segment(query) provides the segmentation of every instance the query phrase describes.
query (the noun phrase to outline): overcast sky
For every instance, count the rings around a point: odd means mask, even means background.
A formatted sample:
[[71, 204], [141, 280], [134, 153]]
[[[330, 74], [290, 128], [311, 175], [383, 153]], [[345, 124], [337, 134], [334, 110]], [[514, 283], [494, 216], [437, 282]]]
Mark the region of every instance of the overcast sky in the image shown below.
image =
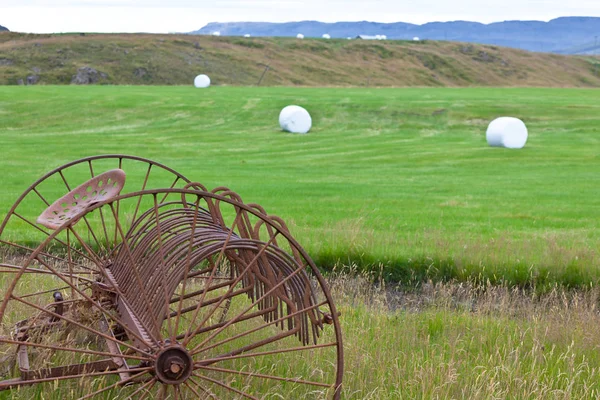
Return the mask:
[[600, 16], [600, 0], [150, 0], [146, 1], [119, 0], [0, 0], [0, 24], [14, 31], [41, 33], [64, 32], [186, 32], [198, 29], [210, 22], [256, 21], [279, 22], [306, 20], [315, 20], [327, 22], [343, 21], [410, 22], [419, 24], [435, 21], [469, 20], [487, 23], [508, 20], [548, 20], [561, 16]]

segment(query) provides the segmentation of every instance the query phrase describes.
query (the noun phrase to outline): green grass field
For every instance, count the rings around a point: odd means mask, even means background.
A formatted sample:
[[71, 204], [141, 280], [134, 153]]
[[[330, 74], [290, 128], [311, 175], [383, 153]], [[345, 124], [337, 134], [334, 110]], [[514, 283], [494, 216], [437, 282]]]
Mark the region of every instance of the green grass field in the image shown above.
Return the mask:
[[[157, 160], [210, 187], [225, 185], [240, 193], [245, 202], [256, 202], [288, 221], [292, 232], [322, 268], [337, 271], [329, 277], [333, 296], [341, 314], [345, 359], [343, 399], [444, 399], [448, 398], [591, 399], [600, 397], [598, 352], [600, 255], [599, 207], [600, 203], [600, 92], [595, 90], [549, 89], [392, 89], [214, 88], [202, 91], [181, 87], [95, 87], [0, 87], [1, 218], [22, 191], [45, 172], [74, 159], [101, 153], [132, 154]], [[520, 116], [531, 131], [528, 144], [523, 150], [490, 149], [484, 139], [488, 121], [500, 115]], [[314, 129], [307, 136], [281, 133], [277, 121], [279, 110], [287, 104], [303, 105], [312, 113]], [[0, 393], [0, 399], [65, 398], [76, 385], [54, 383]], [[405, 285], [428, 279], [462, 281], [450, 283], [426, 283], [415, 293], [339, 272], [343, 269], [365, 269]], [[27, 229], [2, 233], [11, 239], [25, 242], [36, 236]], [[0, 346], [0, 359], [10, 354]], [[119, 397], [117, 390], [105, 398]]]
[[[387, 279], [409, 283], [425, 280], [475, 280], [549, 288], [556, 283], [571, 287], [595, 285], [600, 278], [600, 91], [569, 89], [463, 89], [399, 88], [377, 89], [253, 88], [215, 87], [203, 91], [188, 87], [43, 87], [0, 87], [0, 169], [1, 173], [0, 216], [4, 214], [22, 191], [45, 172], [71, 160], [95, 154], [124, 153], [155, 159], [212, 188], [223, 184], [238, 192], [246, 202], [255, 202], [286, 220], [296, 238], [323, 269], [351, 265], [382, 272]], [[494, 117], [509, 115], [523, 119], [529, 128], [529, 142], [523, 150], [488, 148], [485, 139], [486, 126]], [[309, 135], [293, 135], [280, 132], [277, 113], [287, 104], [301, 104], [313, 114], [313, 128]], [[10, 232], [11, 237], [26, 240], [27, 232]]]

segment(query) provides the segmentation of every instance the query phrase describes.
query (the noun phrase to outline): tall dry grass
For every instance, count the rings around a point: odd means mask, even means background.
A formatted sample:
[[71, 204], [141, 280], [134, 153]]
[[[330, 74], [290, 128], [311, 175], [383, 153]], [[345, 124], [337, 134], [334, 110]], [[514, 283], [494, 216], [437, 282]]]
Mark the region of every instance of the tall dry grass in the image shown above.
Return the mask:
[[573, 291], [557, 288], [541, 295], [529, 290], [501, 286], [458, 283], [427, 283], [418, 290], [391, 288], [366, 276], [337, 275], [329, 280], [342, 315], [346, 363], [344, 396], [348, 399], [500, 399], [509, 398], [532, 399], [568, 399], [597, 398], [600, 394], [597, 376], [600, 371], [599, 339], [600, 319], [598, 308], [600, 294], [599, 290]]

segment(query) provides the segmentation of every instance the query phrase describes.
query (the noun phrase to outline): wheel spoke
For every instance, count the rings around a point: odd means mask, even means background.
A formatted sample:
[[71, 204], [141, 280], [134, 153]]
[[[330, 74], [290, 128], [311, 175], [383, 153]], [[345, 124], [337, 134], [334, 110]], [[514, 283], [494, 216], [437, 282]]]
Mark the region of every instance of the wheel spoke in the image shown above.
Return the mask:
[[[142, 368], [130, 369], [129, 372], [137, 372], [142, 371], [135, 375], [134, 375], [127, 379], [116, 382], [116, 383], [89, 394], [83, 397], [81, 397], [77, 400], [83, 400], [91, 398], [97, 395], [117, 387], [122, 386], [140, 377], [149, 372], [149, 370], [152, 368], [148, 367], [146, 368]], [[95, 374], [89, 374], [86, 376], [91, 376]], [[112, 374], [119, 373], [117, 372], [112, 372]]]
[[[25, 222], [29, 225], [36, 229], [38, 231], [42, 232], [46, 237], [50, 237], [51, 235], [49, 232], [41, 228], [26, 218], [15, 212], [13, 212], [13, 215], [17, 216], [17, 217]], [[55, 237], [54, 239], [58, 242], [64, 246], [68, 245], [63, 241]], [[94, 261], [90, 259], [86, 255], [74, 249], [76, 252], [85, 258], [89, 259], [90, 261]]]
[[[169, 189], [170, 189], [174, 188], [177, 183], [180, 179], [180, 178], [178, 175], [170, 186]], [[167, 197], [170, 193], [171, 192], [166, 192], [164, 196], [161, 200], [160, 203], [164, 203]]]
[[128, 399], [134, 399], [134, 395], [135, 396], [143, 391], [147, 389], [146, 393], [145, 391], [145, 395], [146, 395], [151, 391], [152, 387], [156, 384], [157, 380], [156, 378], [153, 378], [140, 387], [135, 391], [128, 396]]
[[325, 300], [324, 302], [302, 309], [270, 322], [264, 323], [257, 327], [233, 336], [213, 344], [192, 352], [192, 356], [209, 350], [230, 342], [261, 330], [273, 325], [277, 325], [284, 322], [289, 319], [306, 312], [312, 310], [316, 309], [328, 303]]
[[246, 398], [253, 400], [257, 400], [259, 399], [247, 393], [241, 391], [215, 379], [194, 372], [194, 376], [198, 377], [199, 378], [210, 382], [226, 389], [230, 391], [238, 394], [241, 395]]
[[[152, 168], [152, 164], [149, 164], [148, 167], [142, 186], [140, 190], [142, 191], [145, 190], [148, 180]], [[136, 221], [137, 214], [142, 200], [142, 196], [139, 196], [134, 213], [133, 214], [132, 221]]]
[[154, 357], [149, 353], [144, 351], [124, 342], [118, 340], [112, 337], [94, 329], [84, 325], [72, 319], [68, 318], [64, 316], [38, 306], [25, 300], [24, 300], [13, 294], [11, 298], [44, 313], [72, 324], [91, 333], [108, 340], [112, 341], [116, 343], [127, 347], [137, 352], [144, 354], [149, 357]]
[[[61, 376], [56, 377], [42, 378], [23, 381], [23, 384], [36, 384], [48, 382], [62, 381], [66, 380], [75, 379], [79, 379], [93, 377], [97, 377], [113, 375], [117, 374], [120, 372], [115, 370], [116, 371], [87, 372], [82, 374]], [[138, 378], [149, 372], [150, 368], [137, 368], [133, 369], [130, 369], [129, 372], [141, 372], [133, 377], [127, 380], [130, 381]], [[80, 399], [88, 398], [96, 394], [92, 394]], [[0, 383], [0, 390], [5, 389]], [[127, 382], [121, 381], [120, 384], [123, 384]], [[15, 383], [11, 382], [11, 386]]]
[[[119, 324], [128, 334], [137, 339], [149, 347], [153, 347], [146, 340], [142, 338], [135, 332], [129, 328], [125, 322], [118, 319], [113, 315], [109, 314], [107, 310], [106, 310], [94, 300], [78, 288], [75, 286], [71, 286], [78, 294], [88, 301], [91, 305], [99, 310], [104, 316], [113, 320]], [[40, 260], [38, 260], [56, 276], [63, 280], [66, 284], [70, 284], [63, 275], [49, 265], [44, 263]], [[117, 293], [122, 295], [118, 289], [117, 287]]]
[[318, 349], [322, 348], [338, 346], [338, 342], [333, 342], [331, 343], [296, 347], [284, 349], [280, 349], [262, 352], [250, 353], [245, 353], [236, 355], [226, 356], [221, 356], [213, 358], [205, 359], [201, 361], [194, 363], [195, 367], [205, 366], [210, 364], [214, 364], [218, 362], [226, 361], [230, 360], [248, 358], [252, 359], [256, 357], [272, 355], [281, 353], [296, 352]]
[[33, 189], [32, 189], [37, 196], [47, 205], [45, 206], [50, 206], [50, 204], [39, 192], [35, 186]]
[[196, 368], [201, 369], [220, 372], [228, 374], [238, 375], [261, 378], [261, 379], [282, 381], [287, 382], [297, 383], [307, 385], [323, 387], [330, 387], [333, 385], [325, 383], [309, 381], [297, 378], [288, 378], [265, 374], [252, 372], [248, 372], [216, 367], [206, 366], [200, 365], [202, 366], [196, 366]]
[[185, 382], [184, 383], [185, 386], [193, 392], [197, 399], [199, 399], [203, 397], [195, 390], [193, 386], [188, 383], [188, 381], [197, 386], [201, 391], [207, 395], [212, 399], [214, 399], [218, 400], [214, 394], [203, 387], [194, 380], [193, 377], [190, 377], [189, 380]]
[[[63, 346], [47, 345], [25, 341], [18, 341], [4, 338], [0, 337], [0, 343], [12, 344], [14, 345], [31, 347], [49, 349], [59, 351], [65, 351], [69, 352], [95, 355], [102, 356], [114, 357], [115, 354], [108, 352], [104, 352], [86, 349], [84, 348], [72, 348]], [[146, 361], [151, 360], [151, 358], [132, 355], [121, 355], [118, 357], [125, 358], [135, 360]]]
[[[10, 242], [6, 241], [0, 239], [0, 244], [4, 244], [11, 247], [15, 247], [21, 250], [25, 250], [30, 254], [37, 250], [29, 247]], [[51, 259], [62, 262], [67, 262], [65, 259], [52, 254], [41, 251], [40, 250], [38, 254]], [[92, 269], [81, 264], [76, 263], [75, 265], [83, 269], [86, 269], [90, 271], [94, 271]], [[86, 258], [90, 259], [86, 255], [85, 259]], [[73, 250], [77, 252], [74, 248]]]

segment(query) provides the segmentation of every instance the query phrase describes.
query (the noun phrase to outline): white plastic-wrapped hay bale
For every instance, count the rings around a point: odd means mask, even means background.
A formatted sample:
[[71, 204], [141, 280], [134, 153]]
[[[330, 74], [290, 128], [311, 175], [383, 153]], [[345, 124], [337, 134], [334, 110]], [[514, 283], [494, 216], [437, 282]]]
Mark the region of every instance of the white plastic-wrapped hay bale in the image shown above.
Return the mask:
[[413, 37], [413, 41], [420, 41], [420, 38], [418, 37]]
[[295, 105], [289, 105], [282, 109], [279, 116], [279, 122], [281, 129], [288, 132], [305, 134], [311, 129], [312, 123], [311, 117], [307, 110], [302, 107]]
[[249, 38], [252, 36], [249, 34], [245, 34], [244, 36], [245, 38]]
[[210, 79], [207, 75], [203, 74], [199, 74], [201, 75], [196, 76], [194, 80], [194, 86], [197, 88], [207, 88], [209, 87], [211, 83]]
[[296, 36], [297, 39], [304, 39], [304, 35], [300, 33], [299, 32]]
[[322, 35], [322, 38], [325, 39], [331, 39], [331, 36], [328, 34], [326, 33]]
[[219, 36], [221, 35], [220, 31], [215, 31], [211, 33], [213, 34], [211, 35], [215, 36]]
[[489, 145], [495, 147], [501, 147], [515, 149], [519, 149], [524, 147], [527, 141], [528, 135], [528, 131], [526, 125], [520, 119], [512, 117], [501, 117], [492, 121], [489, 125], [486, 132], [486, 138]]

